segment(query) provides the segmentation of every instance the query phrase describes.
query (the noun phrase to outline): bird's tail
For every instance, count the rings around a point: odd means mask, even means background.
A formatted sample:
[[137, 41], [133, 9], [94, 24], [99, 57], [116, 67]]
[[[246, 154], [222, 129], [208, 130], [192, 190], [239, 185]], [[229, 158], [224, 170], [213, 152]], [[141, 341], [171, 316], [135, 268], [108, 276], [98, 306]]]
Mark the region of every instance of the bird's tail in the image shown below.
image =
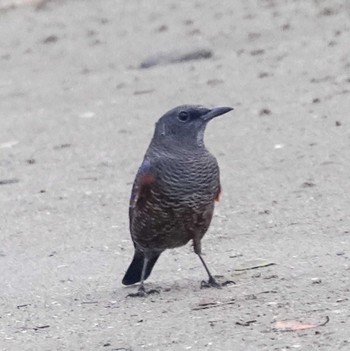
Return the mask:
[[[143, 253], [137, 250], [136, 249], [134, 255], [133, 259], [124, 276], [122, 282], [125, 285], [131, 285], [141, 281], [141, 275], [144, 262], [145, 258]], [[149, 276], [151, 272], [161, 253], [154, 253], [151, 258], [149, 258], [146, 268], [146, 270], [144, 279], [146, 280]]]

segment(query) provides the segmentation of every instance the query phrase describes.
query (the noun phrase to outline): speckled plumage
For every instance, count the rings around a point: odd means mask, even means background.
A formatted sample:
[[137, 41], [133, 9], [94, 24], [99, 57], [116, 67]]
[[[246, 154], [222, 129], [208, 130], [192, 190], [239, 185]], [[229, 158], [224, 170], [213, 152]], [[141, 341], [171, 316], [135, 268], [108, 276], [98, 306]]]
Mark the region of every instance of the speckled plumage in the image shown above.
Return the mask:
[[[129, 209], [130, 227], [131, 236], [135, 247], [135, 256], [123, 279], [124, 284], [129, 285], [147, 278], [159, 256], [164, 250], [182, 246], [193, 240], [194, 250], [200, 257], [211, 279], [212, 278], [201, 256], [200, 242], [209, 227], [213, 213], [215, 199], [219, 198], [220, 186], [219, 168], [216, 159], [204, 146], [203, 137], [205, 128], [209, 120], [231, 110], [231, 108], [208, 109], [201, 106], [180, 106], [165, 114], [156, 124], [155, 133], [134, 181]], [[142, 268], [144, 268], [144, 275], [142, 278]]]

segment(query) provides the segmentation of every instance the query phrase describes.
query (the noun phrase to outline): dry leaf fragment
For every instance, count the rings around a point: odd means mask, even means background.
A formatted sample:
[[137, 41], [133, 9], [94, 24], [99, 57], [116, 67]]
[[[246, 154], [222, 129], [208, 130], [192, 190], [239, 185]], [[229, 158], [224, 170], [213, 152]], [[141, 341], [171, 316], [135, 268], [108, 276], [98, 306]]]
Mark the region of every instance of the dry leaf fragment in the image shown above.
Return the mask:
[[272, 266], [270, 265], [275, 265], [275, 263], [268, 261], [264, 259], [255, 259], [242, 263], [239, 267], [235, 268], [234, 267], [234, 271], [242, 271], [260, 268], [263, 267]]
[[0, 185], [4, 185], [18, 183], [19, 181], [18, 179], [14, 178], [10, 179], [8, 179], [0, 180]]
[[326, 316], [326, 318], [324, 322], [320, 323], [306, 323], [298, 321], [292, 320], [281, 321], [277, 321], [274, 326], [274, 329], [278, 331], [294, 331], [305, 330], [315, 328], [326, 325], [329, 321], [330, 320], [328, 316]]
[[247, 321], [238, 321], [234, 324], [241, 326], [249, 326], [254, 323], [258, 321], [256, 320], [251, 320]]
[[161, 65], [171, 64], [185, 62], [193, 60], [207, 59], [212, 58], [213, 54], [212, 50], [205, 48], [197, 48], [199, 49], [183, 50], [185, 51], [178, 50], [166, 52], [159, 52], [153, 55], [148, 57], [140, 64], [140, 68], [143, 69], [149, 68], [154, 66]]
[[209, 302], [204, 302], [200, 303], [196, 306], [191, 309], [193, 310], [200, 310], [212, 308], [219, 307], [225, 305], [234, 304], [235, 302], [234, 298], [229, 300], [224, 302], [219, 301]]

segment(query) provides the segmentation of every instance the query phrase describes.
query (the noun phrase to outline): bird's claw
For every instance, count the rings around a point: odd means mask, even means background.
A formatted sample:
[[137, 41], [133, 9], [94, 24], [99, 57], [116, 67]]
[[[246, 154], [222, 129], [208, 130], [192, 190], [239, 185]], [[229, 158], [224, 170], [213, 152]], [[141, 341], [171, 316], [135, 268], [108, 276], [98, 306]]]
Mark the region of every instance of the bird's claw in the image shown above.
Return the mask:
[[206, 288], [210, 288], [212, 287], [220, 289], [221, 288], [224, 286], [232, 284], [235, 284], [235, 282], [231, 280], [228, 280], [222, 283], [218, 283], [213, 277], [210, 277], [208, 281], [202, 281], [201, 284], [201, 289]]
[[231, 280], [228, 280], [224, 282], [220, 285], [222, 286], [231, 285], [236, 285], [236, 283], [235, 282]]
[[131, 293], [126, 296], [129, 297], [147, 297], [148, 295], [155, 294], [159, 294], [159, 290], [153, 289], [146, 291], [142, 286], [142, 288], [140, 287], [138, 291], [135, 293]]
[[201, 283], [201, 289], [206, 288], [210, 288], [212, 287], [220, 289], [222, 287], [221, 284], [220, 284], [212, 277], [210, 277], [208, 281], [204, 281], [204, 279]]

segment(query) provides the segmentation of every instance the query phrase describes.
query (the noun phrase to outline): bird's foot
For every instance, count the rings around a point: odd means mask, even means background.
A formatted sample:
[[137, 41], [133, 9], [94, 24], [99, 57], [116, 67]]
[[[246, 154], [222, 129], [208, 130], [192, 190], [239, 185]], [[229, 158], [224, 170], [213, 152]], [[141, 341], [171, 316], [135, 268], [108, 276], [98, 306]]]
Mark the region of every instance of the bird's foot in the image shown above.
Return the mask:
[[141, 286], [136, 293], [131, 293], [126, 296], [129, 297], [147, 297], [148, 295], [155, 294], [159, 294], [159, 290], [153, 289], [146, 291], [144, 287], [142, 286]]
[[201, 283], [201, 289], [206, 288], [208, 288], [213, 287], [221, 289], [220, 288], [222, 287], [221, 284], [220, 284], [211, 276], [210, 276], [208, 281], [204, 281], [204, 279]]
[[211, 276], [208, 281], [202, 281], [201, 284], [201, 289], [206, 288], [210, 288], [212, 287], [220, 289], [221, 288], [224, 286], [228, 285], [235, 284], [235, 282], [231, 280], [228, 280], [222, 283], [217, 282], [212, 276]]
[[220, 285], [222, 286], [231, 285], [235, 285], [237, 284], [233, 281], [231, 280], [227, 280]]

